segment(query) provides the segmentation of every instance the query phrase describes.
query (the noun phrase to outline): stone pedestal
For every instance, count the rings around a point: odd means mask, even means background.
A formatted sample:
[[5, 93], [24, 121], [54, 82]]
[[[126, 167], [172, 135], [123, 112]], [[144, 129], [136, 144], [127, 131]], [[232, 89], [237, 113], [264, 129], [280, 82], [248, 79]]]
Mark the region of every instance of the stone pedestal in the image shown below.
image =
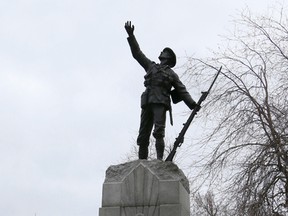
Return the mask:
[[189, 185], [188, 181], [181, 170], [176, 165], [170, 162], [138, 160], [131, 162], [109, 167], [106, 173], [106, 178], [103, 185], [102, 202], [102, 206], [99, 211], [99, 216], [190, 216]]

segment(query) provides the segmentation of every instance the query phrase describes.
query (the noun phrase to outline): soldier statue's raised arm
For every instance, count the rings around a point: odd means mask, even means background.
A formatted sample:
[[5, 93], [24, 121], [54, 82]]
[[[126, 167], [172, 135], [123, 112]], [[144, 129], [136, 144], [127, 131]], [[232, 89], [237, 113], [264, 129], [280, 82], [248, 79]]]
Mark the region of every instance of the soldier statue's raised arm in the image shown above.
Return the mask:
[[156, 63], [152, 61], [143, 54], [134, 35], [134, 25], [129, 21], [125, 23], [125, 28], [128, 34], [128, 41], [133, 56], [144, 69], [146, 71], [144, 85], [146, 89], [141, 96], [141, 119], [139, 133], [137, 140], [137, 144], [140, 148], [138, 153], [139, 159], [148, 159], [148, 149], [150, 137], [153, 128], [153, 135], [156, 140], [156, 145], [157, 159], [162, 160], [164, 151], [164, 142], [166, 119], [166, 112], [171, 110], [171, 103], [170, 96], [172, 87], [174, 88], [172, 98], [175, 97], [175, 103], [183, 100], [190, 109], [195, 109], [198, 105], [192, 98], [186, 89], [185, 85], [180, 80], [177, 74], [172, 69], [176, 64], [176, 56], [172, 49], [168, 48], [169, 47], [164, 48], [159, 57], [160, 63]]

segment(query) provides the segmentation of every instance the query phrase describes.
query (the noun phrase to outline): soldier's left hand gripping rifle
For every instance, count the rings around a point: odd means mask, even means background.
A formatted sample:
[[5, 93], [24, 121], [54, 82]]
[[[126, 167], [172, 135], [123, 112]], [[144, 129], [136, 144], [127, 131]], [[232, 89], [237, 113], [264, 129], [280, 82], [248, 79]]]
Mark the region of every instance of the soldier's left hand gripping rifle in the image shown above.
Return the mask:
[[222, 67], [222, 65], [217, 72], [217, 73], [213, 81], [208, 90], [209, 91], [201, 92], [202, 94], [200, 98], [197, 103], [197, 107], [194, 109], [193, 110], [188, 119], [184, 125], [180, 133], [176, 139], [172, 150], [168, 156], [165, 161], [172, 161], [175, 155], [177, 148], [181, 146], [184, 141], [184, 136], [187, 130], [195, 116], [199, 110], [200, 106], [201, 108], [201, 103], [205, 100], [213, 86], [217, 78], [221, 71]]

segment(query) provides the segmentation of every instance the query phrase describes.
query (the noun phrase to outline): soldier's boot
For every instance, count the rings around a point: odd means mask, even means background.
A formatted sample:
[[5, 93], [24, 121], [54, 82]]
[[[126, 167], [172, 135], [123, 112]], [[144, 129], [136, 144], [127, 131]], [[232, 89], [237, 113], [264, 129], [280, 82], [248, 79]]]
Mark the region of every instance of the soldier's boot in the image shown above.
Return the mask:
[[161, 139], [156, 139], [156, 142], [155, 147], [156, 145], [157, 159], [159, 160], [163, 160], [164, 148], [165, 144], [164, 146], [164, 142], [163, 138], [159, 138]]
[[138, 155], [139, 159], [146, 159], [147, 161], [148, 155], [148, 146], [146, 146], [140, 145], [139, 148]]

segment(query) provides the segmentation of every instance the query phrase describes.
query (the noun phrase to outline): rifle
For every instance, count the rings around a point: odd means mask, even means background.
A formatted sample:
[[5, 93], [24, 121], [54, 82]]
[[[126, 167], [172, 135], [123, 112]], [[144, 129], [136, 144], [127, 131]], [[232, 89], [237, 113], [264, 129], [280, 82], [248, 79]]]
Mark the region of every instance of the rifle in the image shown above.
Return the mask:
[[184, 141], [184, 136], [187, 130], [195, 116], [200, 109], [201, 105], [201, 103], [205, 100], [213, 86], [217, 78], [221, 71], [222, 67], [222, 65], [217, 72], [217, 73], [213, 81], [208, 90], [209, 91], [201, 92], [201, 94], [202, 94], [200, 98], [197, 103], [197, 107], [194, 108], [187, 121], [183, 124], [184, 126], [176, 139], [172, 150], [168, 156], [165, 161], [172, 161], [176, 153], [176, 149], [182, 145]]

